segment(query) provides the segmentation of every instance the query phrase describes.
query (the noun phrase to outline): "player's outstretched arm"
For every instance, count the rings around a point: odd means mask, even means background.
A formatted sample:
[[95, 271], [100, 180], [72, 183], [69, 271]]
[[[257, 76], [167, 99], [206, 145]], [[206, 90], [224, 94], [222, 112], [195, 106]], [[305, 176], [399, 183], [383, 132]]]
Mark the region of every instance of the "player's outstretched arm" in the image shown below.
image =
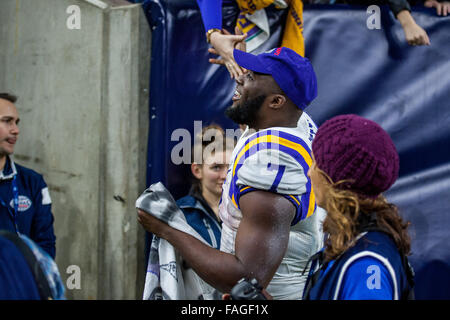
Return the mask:
[[250, 278], [256, 278], [264, 288], [268, 285], [280, 264], [288, 246], [289, 238], [290, 226], [295, 214], [295, 208], [292, 203], [282, 196], [278, 194], [266, 191], [254, 191], [244, 194], [240, 199], [240, 206], [243, 216], [236, 238], [236, 255], [241, 262], [246, 268], [246, 276]]
[[226, 293], [243, 277], [256, 277], [263, 286], [267, 285], [280, 263], [288, 244], [290, 223], [294, 214], [294, 207], [289, 201], [278, 195], [262, 191], [254, 191], [242, 196], [240, 203], [243, 216], [236, 238], [236, 251], [234, 255], [222, 252], [210, 247], [188, 234], [175, 229], [141, 210], [138, 210], [138, 220], [146, 230], [170, 242], [180, 253], [186, 261], [197, 273], [202, 279], [220, 291]]
[[186, 233], [173, 228], [164, 222], [143, 211], [138, 209], [138, 220], [145, 229], [153, 234], [170, 242], [178, 251], [185, 260], [189, 266], [193, 268], [202, 279], [217, 289], [222, 292], [226, 292], [229, 286], [235, 284], [234, 280], [238, 281], [244, 272], [244, 268], [234, 255], [224, 253], [205, 244], [194, 237]]

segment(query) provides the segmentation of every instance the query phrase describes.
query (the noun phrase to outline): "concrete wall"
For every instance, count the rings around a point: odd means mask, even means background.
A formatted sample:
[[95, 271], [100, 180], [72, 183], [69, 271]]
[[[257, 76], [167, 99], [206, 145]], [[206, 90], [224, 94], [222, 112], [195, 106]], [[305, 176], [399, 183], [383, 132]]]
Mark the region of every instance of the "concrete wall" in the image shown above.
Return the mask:
[[[52, 196], [57, 242], [56, 259], [63, 281], [73, 280], [66, 271], [69, 266], [76, 265], [81, 269], [81, 289], [67, 289], [68, 299], [141, 299], [144, 278], [143, 261], [143, 231], [136, 221], [135, 200], [145, 187], [146, 150], [148, 126], [148, 81], [150, 56], [150, 32], [141, 7], [121, 0], [110, 1], [86, 0], [0, 0], [0, 91], [11, 91], [20, 97], [16, 104], [21, 118], [21, 132], [14, 156], [16, 161], [43, 174]], [[69, 29], [66, 22], [72, 15], [66, 11], [71, 4], [80, 7], [80, 29]]]

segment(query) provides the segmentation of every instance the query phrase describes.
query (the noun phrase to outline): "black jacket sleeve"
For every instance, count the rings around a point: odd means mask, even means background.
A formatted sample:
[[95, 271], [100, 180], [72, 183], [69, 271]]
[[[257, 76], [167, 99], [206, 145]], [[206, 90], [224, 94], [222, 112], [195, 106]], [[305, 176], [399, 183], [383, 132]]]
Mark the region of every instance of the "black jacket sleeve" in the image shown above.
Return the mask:
[[388, 3], [390, 8], [394, 14], [396, 17], [400, 11], [405, 10], [411, 11], [411, 8], [407, 0], [388, 0]]

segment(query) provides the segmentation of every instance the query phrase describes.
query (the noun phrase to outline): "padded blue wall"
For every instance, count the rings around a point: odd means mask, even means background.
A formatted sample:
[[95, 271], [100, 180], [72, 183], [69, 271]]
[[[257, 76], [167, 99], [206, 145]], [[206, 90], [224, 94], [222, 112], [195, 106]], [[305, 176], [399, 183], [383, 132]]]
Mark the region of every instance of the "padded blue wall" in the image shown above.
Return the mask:
[[[381, 29], [369, 30], [366, 25], [367, 16], [365, 8], [344, 6], [306, 6], [304, 13], [304, 33], [306, 41], [306, 55], [312, 62], [318, 77], [318, 97], [306, 110], [319, 125], [329, 118], [338, 114], [355, 113], [378, 122], [392, 137], [400, 155], [400, 178], [387, 194], [388, 199], [400, 207], [402, 215], [411, 222], [412, 254], [410, 260], [416, 272], [416, 299], [450, 299], [450, 156], [450, 32], [450, 17], [438, 17], [433, 9], [414, 7], [413, 12], [414, 19], [428, 32], [432, 46], [415, 47], [407, 46], [401, 27], [386, 7], [382, 7]], [[152, 39], [150, 103], [150, 124], [148, 158], [148, 183], [163, 181], [176, 198], [183, 196], [189, 189], [188, 167], [170, 163], [170, 151], [179, 141], [171, 141], [171, 133], [179, 127], [193, 132], [195, 120], [202, 120], [204, 125], [215, 122], [226, 128], [237, 127], [222, 115], [224, 110], [230, 105], [235, 85], [224, 68], [209, 64], [203, 24], [195, 1], [167, 0], [144, 0], [143, 5], [152, 29]], [[274, 10], [269, 12], [273, 36], [260, 51], [278, 46], [284, 14]], [[235, 6], [230, 5], [223, 9], [224, 25], [231, 30], [238, 12]]]

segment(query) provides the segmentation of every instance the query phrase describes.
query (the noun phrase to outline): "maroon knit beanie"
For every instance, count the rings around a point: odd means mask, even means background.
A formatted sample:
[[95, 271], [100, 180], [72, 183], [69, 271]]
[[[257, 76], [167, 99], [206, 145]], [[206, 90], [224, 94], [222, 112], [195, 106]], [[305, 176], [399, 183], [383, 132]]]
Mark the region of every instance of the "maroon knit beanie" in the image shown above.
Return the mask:
[[338, 187], [342, 189], [348, 189], [366, 197], [374, 198], [388, 189], [398, 179], [399, 165], [399, 159], [397, 151], [390, 137], [377, 123], [353, 114], [336, 116], [325, 122], [318, 130], [312, 144], [312, 150], [317, 166], [322, 170], [335, 182], [343, 180], [351, 181]]

